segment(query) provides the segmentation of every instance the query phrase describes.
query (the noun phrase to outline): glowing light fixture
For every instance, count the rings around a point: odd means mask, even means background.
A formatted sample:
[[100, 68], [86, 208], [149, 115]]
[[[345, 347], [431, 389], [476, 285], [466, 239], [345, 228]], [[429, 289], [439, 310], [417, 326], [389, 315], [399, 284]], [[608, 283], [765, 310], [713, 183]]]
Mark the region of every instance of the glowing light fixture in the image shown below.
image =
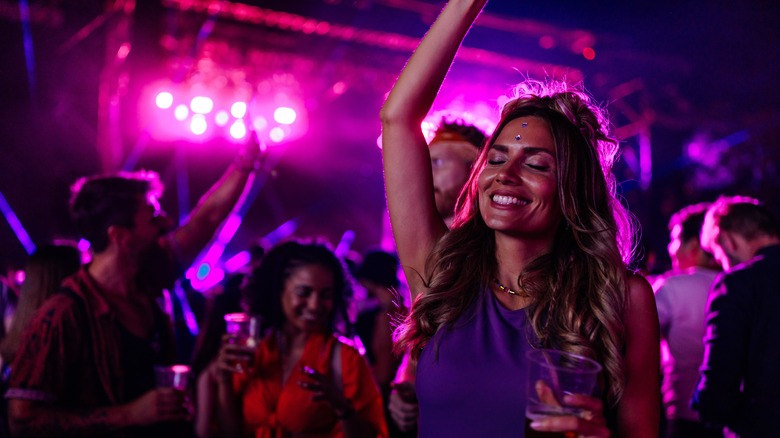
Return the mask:
[[222, 127], [226, 125], [229, 120], [229, 115], [227, 111], [221, 110], [215, 114], [215, 121], [216, 125]]
[[285, 133], [283, 129], [279, 127], [275, 127], [271, 129], [269, 133], [269, 137], [273, 142], [278, 143], [285, 139]]
[[197, 135], [201, 135], [206, 132], [207, 127], [207, 123], [204, 116], [201, 114], [194, 114], [190, 124], [190, 128], [193, 133]]
[[214, 104], [212, 99], [208, 97], [202, 96], [197, 96], [192, 99], [190, 104], [190, 108], [194, 113], [205, 114], [210, 113], [213, 109]]
[[596, 53], [594, 49], [590, 47], [585, 47], [582, 52], [583, 57], [587, 60], [591, 61], [591, 60], [595, 59]]
[[245, 124], [242, 120], [238, 120], [232, 124], [229, 130], [231, 136], [236, 139], [241, 139], [245, 137], [247, 132]]
[[293, 123], [296, 119], [296, 112], [292, 108], [286, 107], [278, 107], [274, 112], [274, 119], [277, 123], [284, 124], [288, 125]]
[[155, 102], [158, 108], [162, 109], [166, 109], [171, 107], [173, 103], [173, 95], [169, 92], [161, 92], [156, 95]]
[[260, 132], [264, 131], [267, 127], [268, 123], [265, 117], [261, 116], [257, 116], [253, 121], [253, 126], [255, 130], [255, 131]]
[[186, 105], [182, 104], [179, 104], [174, 110], [174, 117], [179, 121], [184, 121], [187, 117], [189, 114], [189, 110]]
[[233, 103], [230, 109], [230, 112], [232, 116], [239, 119], [245, 117], [247, 110], [247, 106], [246, 102], [240, 101], [236, 101], [238, 102]]

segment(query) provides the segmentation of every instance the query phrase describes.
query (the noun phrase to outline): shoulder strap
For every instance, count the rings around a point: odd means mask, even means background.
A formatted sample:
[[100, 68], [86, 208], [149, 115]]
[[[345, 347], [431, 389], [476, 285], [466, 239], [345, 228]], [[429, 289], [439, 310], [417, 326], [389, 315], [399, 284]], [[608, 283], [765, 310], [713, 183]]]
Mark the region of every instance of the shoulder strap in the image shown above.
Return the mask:
[[341, 354], [342, 344], [336, 339], [333, 344], [331, 360], [331, 364], [332, 374], [336, 388], [343, 393], [342, 359]]

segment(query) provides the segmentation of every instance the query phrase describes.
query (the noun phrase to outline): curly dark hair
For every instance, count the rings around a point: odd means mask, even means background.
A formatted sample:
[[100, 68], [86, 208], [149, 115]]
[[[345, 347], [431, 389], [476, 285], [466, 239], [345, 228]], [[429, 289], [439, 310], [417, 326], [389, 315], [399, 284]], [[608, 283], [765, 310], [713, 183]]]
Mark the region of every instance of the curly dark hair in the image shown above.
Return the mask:
[[245, 295], [249, 301], [250, 313], [261, 316], [263, 327], [267, 329], [281, 329], [286, 321], [281, 302], [281, 298], [286, 281], [296, 269], [309, 265], [318, 265], [327, 269], [332, 273], [334, 281], [334, 307], [329, 319], [329, 327], [333, 333], [351, 334], [352, 328], [347, 312], [348, 301], [353, 294], [352, 281], [343, 263], [335, 254], [327, 243], [319, 241], [310, 242], [288, 241], [277, 245], [267, 252], [259, 267], [255, 269], [245, 285]]

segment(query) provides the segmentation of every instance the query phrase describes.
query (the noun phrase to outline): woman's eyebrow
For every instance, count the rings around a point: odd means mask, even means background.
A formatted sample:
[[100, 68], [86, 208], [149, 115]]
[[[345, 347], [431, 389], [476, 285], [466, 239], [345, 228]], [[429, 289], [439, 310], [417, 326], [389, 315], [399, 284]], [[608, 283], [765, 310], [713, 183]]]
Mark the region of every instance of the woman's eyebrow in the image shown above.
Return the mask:
[[[554, 154], [547, 148], [542, 147], [526, 146], [521, 146], [524, 153], [529, 155], [536, 154], [546, 154], [554, 158]], [[508, 153], [509, 147], [505, 145], [501, 144], [493, 144], [490, 149], [495, 150], [499, 152]]]

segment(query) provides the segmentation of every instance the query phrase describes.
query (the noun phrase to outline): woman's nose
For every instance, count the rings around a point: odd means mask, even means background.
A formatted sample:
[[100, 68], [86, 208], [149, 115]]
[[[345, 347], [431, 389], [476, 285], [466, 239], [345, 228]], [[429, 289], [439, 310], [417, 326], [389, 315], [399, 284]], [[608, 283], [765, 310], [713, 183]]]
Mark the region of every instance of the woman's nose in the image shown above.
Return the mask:
[[518, 183], [520, 179], [516, 172], [515, 173], [514, 167], [511, 162], [506, 162], [498, 171], [496, 177], [496, 181], [503, 184], [510, 185], [514, 185]]
[[306, 304], [308, 309], [312, 310], [316, 310], [320, 308], [321, 304], [321, 300], [318, 293], [314, 293], [309, 296], [307, 301]]

